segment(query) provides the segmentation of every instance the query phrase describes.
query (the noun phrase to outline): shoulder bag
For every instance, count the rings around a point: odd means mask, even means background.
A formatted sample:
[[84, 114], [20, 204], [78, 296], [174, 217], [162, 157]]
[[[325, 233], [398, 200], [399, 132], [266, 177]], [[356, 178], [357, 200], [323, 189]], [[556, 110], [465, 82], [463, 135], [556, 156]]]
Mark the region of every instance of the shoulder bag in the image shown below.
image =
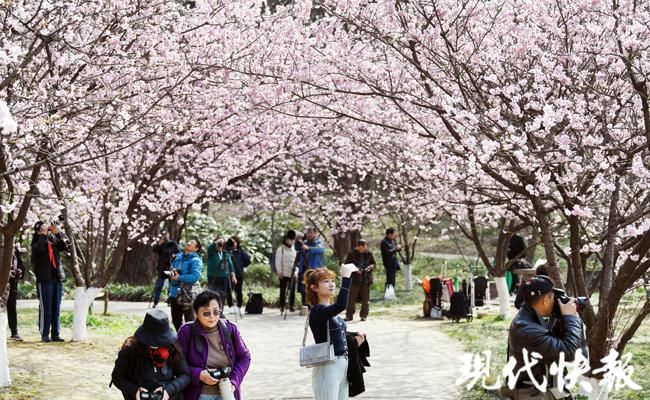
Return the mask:
[[306, 342], [309, 326], [309, 320], [310, 314], [308, 314], [305, 325], [302, 346], [300, 350], [300, 366], [306, 367], [308, 368], [335, 363], [335, 358], [334, 347], [331, 341], [329, 327], [329, 318], [327, 321], [327, 341], [322, 343], [317, 343], [312, 345], [306, 346]]
[[197, 282], [194, 284], [190, 284], [180, 283], [178, 289], [176, 299], [176, 303], [184, 309], [191, 309], [194, 299], [202, 292], [200, 284]]

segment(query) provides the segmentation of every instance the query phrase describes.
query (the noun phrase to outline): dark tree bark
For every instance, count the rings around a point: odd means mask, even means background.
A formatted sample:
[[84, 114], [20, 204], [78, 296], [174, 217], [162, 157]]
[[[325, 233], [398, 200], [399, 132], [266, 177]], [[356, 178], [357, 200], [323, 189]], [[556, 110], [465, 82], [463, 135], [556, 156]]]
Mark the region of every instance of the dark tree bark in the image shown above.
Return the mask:
[[149, 244], [137, 243], [131, 251], [126, 252], [120, 269], [114, 278], [117, 283], [121, 283], [133, 285], [146, 285], [151, 283], [155, 275], [156, 265], [156, 255]]
[[340, 263], [344, 263], [347, 256], [350, 251], [355, 248], [357, 243], [361, 237], [361, 232], [358, 230], [337, 234], [333, 236], [334, 242], [334, 250], [335, 256], [339, 261]]

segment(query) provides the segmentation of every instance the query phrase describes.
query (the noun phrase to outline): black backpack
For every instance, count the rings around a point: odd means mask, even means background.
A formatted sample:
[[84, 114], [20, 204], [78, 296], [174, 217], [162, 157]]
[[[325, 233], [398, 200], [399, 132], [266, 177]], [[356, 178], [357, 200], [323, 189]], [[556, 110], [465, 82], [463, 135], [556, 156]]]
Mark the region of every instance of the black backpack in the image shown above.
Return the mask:
[[462, 318], [466, 318], [468, 322], [472, 320], [472, 311], [471, 306], [467, 300], [464, 292], [460, 291], [456, 291], [451, 295], [450, 299], [450, 303], [449, 316], [454, 322], [458, 322]]
[[264, 301], [261, 293], [248, 293], [248, 301], [245, 310], [246, 314], [262, 314], [263, 310]]

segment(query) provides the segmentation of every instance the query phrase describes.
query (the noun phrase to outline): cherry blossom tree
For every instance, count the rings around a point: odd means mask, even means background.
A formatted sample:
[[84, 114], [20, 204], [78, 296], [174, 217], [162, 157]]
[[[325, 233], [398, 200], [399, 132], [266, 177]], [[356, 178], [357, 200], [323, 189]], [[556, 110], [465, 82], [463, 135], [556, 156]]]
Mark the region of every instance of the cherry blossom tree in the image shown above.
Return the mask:
[[[289, 150], [286, 134], [278, 128], [286, 122], [255, 104], [276, 95], [275, 86], [265, 84], [257, 75], [236, 73], [240, 65], [246, 65], [265, 48], [264, 35], [255, 31], [260, 15], [253, 2], [227, 3], [216, 1], [195, 2], [192, 8], [176, 2], [147, 4], [114, 1], [77, 4], [13, 2], [2, 7], [9, 25], [14, 27], [7, 39], [16, 40], [26, 51], [12, 58], [2, 87], [25, 133], [3, 138], [3, 178], [8, 182], [21, 178], [30, 184], [9, 188], [10, 228], [3, 227], [5, 236], [11, 238], [24, 223], [64, 215], [66, 231], [75, 242], [71, 266], [76, 286], [73, 340], [84, 339], [87, 306], [113, 276], [129, 248], [140, 241], [148, 242], [147, 231], [193, 204], [205, 202], [221, 194], [226, 187], [254, 173]], [[9, 258], [4, 257], [2, 271], [5, 276]]]
[[[585, 313], [593, 366], [613, 347], [622, 349], [647, 313], [645, 306], [620, 338], [611, 341], [616, 328], [611, 322], [621, 299], [645, 273], [649, 266], [646, 255], [649, 248], [647, 188], [650, 116], [647, 87], [648, 44], [647, 8], [636, 2], [532, 2], [434, 1], [324, 2], [324, 17], [307, 25], [311, 31], [293, 42], [304, 56], [296, 69], [303, 75], [286, 77], [291, 79], [295, 95], [328, 111], [332, 117], [345, 118], [357, 124], [383, 128], [387, 134], [401, 135], [403, 144], [422, 136], [456, 159], [457, 176], [450, 178], [452, 186], [464, 175], [474, 175], [481, 186], [491, 189], [495, 200], [512, 198], [505, 208], [538, 232], [555, 285], [564, 287], [558, 259], [565, 259], [575, 294], [590, 295], [584, 278], [589, 259], [601, 266], [598, 314], [590, 306]], [[294, 12], [307, 22], [312, 1], [299, 1]], [[565, 242], [560, 232], [568, 233], [569, 247]]]

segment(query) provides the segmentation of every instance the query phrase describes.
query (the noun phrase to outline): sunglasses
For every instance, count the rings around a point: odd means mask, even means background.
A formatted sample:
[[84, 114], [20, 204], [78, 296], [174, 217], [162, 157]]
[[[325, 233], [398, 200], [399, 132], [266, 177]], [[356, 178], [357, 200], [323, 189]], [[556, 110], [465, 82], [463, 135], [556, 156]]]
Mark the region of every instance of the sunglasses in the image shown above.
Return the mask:
[[202, 312], [202, 316], [208, 318], [211, 316], [218, 317], [220, 316], [220, 310], [214, 310], [212, 311], [206, 311]]

